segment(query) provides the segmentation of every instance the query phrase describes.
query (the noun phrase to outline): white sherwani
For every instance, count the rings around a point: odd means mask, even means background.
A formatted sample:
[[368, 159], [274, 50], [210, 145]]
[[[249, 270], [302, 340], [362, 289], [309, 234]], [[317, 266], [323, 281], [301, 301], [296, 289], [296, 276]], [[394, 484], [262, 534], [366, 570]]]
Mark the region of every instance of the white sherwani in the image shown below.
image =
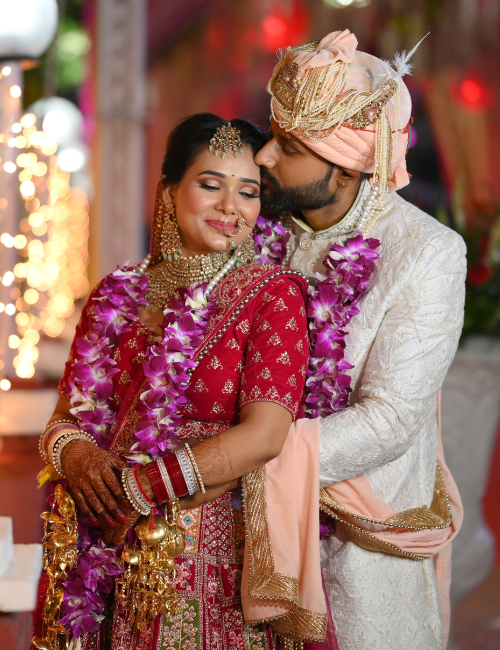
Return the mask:
[[[466, 267], [465, 248], [462, 238], [397, 195], [384, 198], [384, 210], [372, 229], [364, 235], [380, 240], [380, 256], [369, 284], [369, 290], [360, 303], [360, 314], [354, 317], [348, 327], [346, 358], [354, 367], [351, 372], [353, 390], [349, 408], [323, 419], [320, 425], [320, 481], [323, 486], [364, 473], [369, 479], [376, 495], [396, 511], [431, 504], [435, 480], [438, 431], [436, 417], [437, 395], [455, 353], [462, 326]], [[414, 561], [366, 551], [348, 541], [333, 537], [322, 544], [323, 572], [341, 650], [442, 650], [442, 633], [437, 589], [432, 560]], [[316, 234], [294, 222], [288, 264], [310, 277], [322, 269], [323, 258], [336, 238], [328, 237], [328, 231]], [[309, 239], [302, 247], [312, 247], [307, 253], [299, 247], [300, 240]]]

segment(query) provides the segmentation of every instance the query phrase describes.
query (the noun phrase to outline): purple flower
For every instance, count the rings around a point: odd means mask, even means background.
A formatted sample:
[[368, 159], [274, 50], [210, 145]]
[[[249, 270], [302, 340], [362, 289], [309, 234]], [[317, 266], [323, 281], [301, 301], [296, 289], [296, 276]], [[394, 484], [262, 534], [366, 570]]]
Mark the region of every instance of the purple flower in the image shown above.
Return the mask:
[[287, 232], [281, 222], [279, 216], [269, 216], [265, 218], [259, 215], [257, 219], [256, 226], [254, 230], [254, 238], [255, 258], [256, 262], [281, 265], [286, 256], [287, 248], [287, 243], [291, 234]]
[[324, 260], [325, 276], [318, 275], [319, 281], [315, 289], [310, 288], [310, 299], [307, 311], [312, 349], [307, 375], [306, 384], [308, 392], [306, 399], [306, 410], [310, 417], [323, 417], [347, 406], [349, 394], [352, 390], [350, 386], [351, 378], [345, 372], [353, 367], [344, 359], [346, 333], [344, 329], [354, 315], [359, 313], [357, 305], [365, 293], [369, 279], [375, 267], [374, 262], [379, 256], [375, 249], [380, 245], [376, 239], [364, 240], [362, 234], [358, 234], [343, 245], [333, 244]]

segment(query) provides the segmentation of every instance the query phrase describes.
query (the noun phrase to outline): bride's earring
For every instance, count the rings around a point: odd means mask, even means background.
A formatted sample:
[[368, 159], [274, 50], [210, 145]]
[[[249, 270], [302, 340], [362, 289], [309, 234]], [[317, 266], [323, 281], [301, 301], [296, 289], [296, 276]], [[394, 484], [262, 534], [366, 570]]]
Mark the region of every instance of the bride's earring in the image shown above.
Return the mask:
[[165, 215], [163, 220], [163, 224], [160, 245], [161, 251], [164, 259], [168, 259], [170, 261], [173, 259], [177, 259], [182, 253], [182, 243], [176, 218], [175, 205], [171, 202], [165, 206]]

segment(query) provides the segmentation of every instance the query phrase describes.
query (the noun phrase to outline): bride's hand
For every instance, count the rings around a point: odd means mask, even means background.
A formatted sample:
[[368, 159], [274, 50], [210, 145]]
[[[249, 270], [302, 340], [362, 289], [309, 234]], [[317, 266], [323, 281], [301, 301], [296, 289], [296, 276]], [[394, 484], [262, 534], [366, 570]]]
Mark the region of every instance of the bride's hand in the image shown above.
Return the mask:
[[[74, 440], [64, 447], [61, 457], [61, 464], [73, 497], [86, 518], [95, 524], [99, 523], [103, 528], [116, 529], [118, 523], [122, 526], [127, 525], [131, 508], [123, 493], [122, 487], [114, 470], [121, 471], [126, 467], [126, 463], [108, 452], [87, 441], [81, 440]], [[121, 507], [127, 510], [127, 515], [122, 511]]]

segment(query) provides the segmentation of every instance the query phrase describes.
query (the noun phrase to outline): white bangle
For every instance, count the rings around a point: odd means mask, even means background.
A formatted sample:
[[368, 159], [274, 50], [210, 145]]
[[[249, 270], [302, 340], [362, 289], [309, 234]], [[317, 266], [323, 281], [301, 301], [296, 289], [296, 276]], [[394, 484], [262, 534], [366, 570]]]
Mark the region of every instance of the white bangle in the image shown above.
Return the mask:
[[191, 495], [195, 493], [200, 490], [196, 477], [193, 466], [187, 453], [184, 448], [175, 452], [178, 461], [188, 490], [188, 494]]
[[122, 472], [122, 483], [126, 494], [135, 510], [143, 515], [149, 515], [152, 508], [143, 497], [139, 488], [135, 480], [133, 468], [125, 468]]
[[185, 443], [184, 447], [189, 457], [195, 473], [199, 487], [202, 493], [206, 493], [206, 489], [192, 450], [188, 443]]

